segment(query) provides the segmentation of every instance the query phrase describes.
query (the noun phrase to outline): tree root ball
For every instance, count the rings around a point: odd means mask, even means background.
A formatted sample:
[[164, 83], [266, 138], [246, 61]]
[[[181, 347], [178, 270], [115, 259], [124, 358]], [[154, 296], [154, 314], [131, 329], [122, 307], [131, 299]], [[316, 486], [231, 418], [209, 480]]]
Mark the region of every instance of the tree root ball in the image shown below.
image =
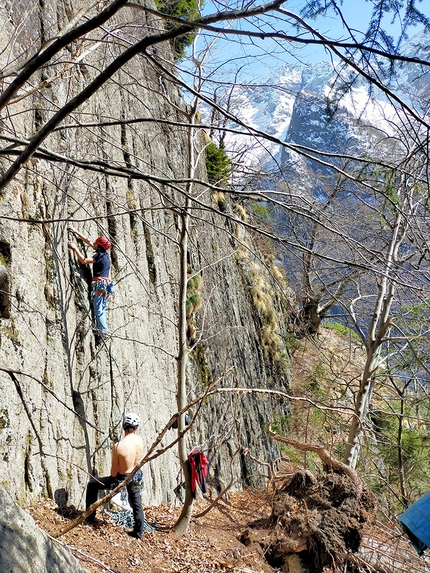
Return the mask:
[[375, 498], [364, 483], [360, 488], [346, 474], [329, 471], [314, 475], [306, 469], [295, 473], [278, 486], [272, 501], [272, 512], [270, 518], [253, 523], [239, 538], [246, 545], [252, 545], [265, 555], [268, 563], [286, 573], [321, 573], [325, 570], [332, 570], [340, 569], [353, 572], [354, 568], [349, 566], [348, 555], [357, 551], [361, 542], [361, 528], [373, 516], [375, 509]]

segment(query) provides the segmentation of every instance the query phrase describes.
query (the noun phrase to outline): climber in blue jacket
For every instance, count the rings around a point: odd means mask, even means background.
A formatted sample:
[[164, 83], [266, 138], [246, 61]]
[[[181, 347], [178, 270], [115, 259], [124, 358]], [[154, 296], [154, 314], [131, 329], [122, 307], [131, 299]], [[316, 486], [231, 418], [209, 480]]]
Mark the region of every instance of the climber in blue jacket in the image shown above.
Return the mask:
[[77, 256], [80, 262], [85, 265], [89, 264], [93, 264], [93, 273], [91, 289], [92, 297], [92, 301], [98, 334], [102, 337], [106, 337], [109, 333], [106, 318], [106, 308], [109, 291], [110, 280], [109, 277], [111, 261], [107, 252], [112, 246], [111, 242], [104, 236], [100, 236], [93, 242], [70, 225], [67, 230], [76, 236], [83, 242], [96, 250], [92, 257], [85, 257], [73, 241], [69, 241], [68, 246]]

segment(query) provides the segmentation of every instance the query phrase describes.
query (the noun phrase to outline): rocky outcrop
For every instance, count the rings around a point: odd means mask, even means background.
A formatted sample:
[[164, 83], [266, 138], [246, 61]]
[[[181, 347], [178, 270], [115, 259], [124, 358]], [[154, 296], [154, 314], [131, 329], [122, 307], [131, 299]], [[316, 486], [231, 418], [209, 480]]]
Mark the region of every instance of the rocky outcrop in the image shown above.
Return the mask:
[[[187, 173], [187, 129], [182, 126], [186, 106], [171, 76], [169, 46], [159, 46], [136, 56], [75, 111], [44, 143], [44, 149], [57, 156], [35, 156], [24, 166], [0, 199], [0, 355], [0, 483], [22, 504], [43, 494], [81, 507], [89, 472], [109, 472], [110, 446], [120, 435], [123, 411], [138, 411], [142, 419], [141, 434], [147, 449], [176, 410], [176, 372], [178, 296], [178, 210], [182, 203]], [[208, 189], [196, 187], [190, 238], [189, 271], [201, 277], [200, 308], [193, 311], [190, 339], [192, 350], [188, 378], [190, 399], [228, 370], [219, 387], [286, 388], [289, 382], [288, 353], [283, 344], [284, 321], [279, 318], [289, 290], [257, 259], [251, 238], [240, 230], [241, 221], [227, 201], [221, 211]], [[3, 112], [0, 135], [25, 140], [32, 137], [60, 106], [82, 90], [111, 60], [133, 42], [161, 26], [139, 9], [127, 6], [117, 17], [60, 53], [54, 63], [32, 77], [33, 92], [29, 87]], [[207, 398], [189, 438], [189, 446], [202, 445], [211, 461], [210, 471], [217, 483], [256, 483], [263, 470], [246, 455], [246, 451], [268, 464], [278, 453], [265, 436], [264, 428], [276, 413], [287, 414], [286, 401], [264, 395], [221, 393]], [[82, 2], [30, 0], [26, 6], [0, 10], [2, 30], [0, 57], [4, 70], [32, 55], [47, 38], [54, 37], [86, 3]], [[118, 295], [108, 303], [108, 324], [113, 336], [105, 343], [96, 345], [89, 295], [90, 272], [68, 252], [66, 227], [69, 221], [92, 238], [105, 233], [112, 239], [112, 275]], [[144, 467], [146, 504], [171, 500], [180, 466], [174, 449]], [[4, 172], [13, 156], [3, 150], [0, 168]], [[201, 161], [196, 177], [204, 181], [206, 169]], [[171, 430], [162, 445], [176, 436]], [[123, 169], [134, 173], [124, 177]]]
[[15, 503], [5, 489], [0, 486], [0, 505], [2, 509], [0, 516], [0, 570], [4, 573], [24, 573], [28, 571], [35, 573], [56, 573], [60, 571], [64, 573], [85, 573], [79, 562], [66, 548], [59, 545], [52, 540], [39, 528], [31, 517]]

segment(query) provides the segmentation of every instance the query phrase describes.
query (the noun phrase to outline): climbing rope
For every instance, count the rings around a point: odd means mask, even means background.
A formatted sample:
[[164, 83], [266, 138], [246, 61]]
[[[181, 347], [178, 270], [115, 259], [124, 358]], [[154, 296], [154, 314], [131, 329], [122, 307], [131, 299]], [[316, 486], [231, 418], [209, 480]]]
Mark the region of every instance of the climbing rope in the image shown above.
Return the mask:
[[[101, 445], [107, 448], [109, 447], [109, 424], [107, 414], [107, 409], [106, 405], [107, 401], [103, 373], [102, 350], [103, 346], [102, 344], [98, 352], [100, 380], [102, 389], [103, 412], [105, 423], [105, 437]], [[78, 271], [74, 263], [71, 259], [70, 262], [71, 274], [73, 278], [73, 282], [77, 288], [78, 295], [81, 299], [80, 301], [83, 308], [87, 308], [88, 298], [88, 284]], [[91, 311], [87, 310], [87, 315], [92, 323]], [[82, 286], [85, 285], [85, 288]]]
[[99, 368], [100, 378], [102, 389], [102, 395], [105, 425], [105, 434], [106, 432], [105, 438], [102, 444], [103, 447], [104, 443], [106, 448], [107, 448], [109, 444], [109, 424], [107, 414], [107, 409], [106, 405], [107, 401], [103, 374], [102, 351], [102, 346], [99, 351]]
[[[104, 510], [105, 512], [113, 522], [124, 527], [128, 529], [133, 529], [135, 524], [133, 514], [131, 510], [126, 510], [114, 511]], [[154, 532], [155, 529], [144, 517], [143, 522], [143, 531], [150, 533]]]
[[[85, 308], [87, 308], [88, 298], [88, 285], [85, 279], [81, 275], [78, 271], [73, 261], [69, 259], [70, 268], [72, 272], [71, 273], [73, 280], [73, 282], [77, 288], [81, 304]], [[87, 314], [91, 319], [91, 313], [87, 309]], [[84, 283], [85, 287], [82, 287]]]

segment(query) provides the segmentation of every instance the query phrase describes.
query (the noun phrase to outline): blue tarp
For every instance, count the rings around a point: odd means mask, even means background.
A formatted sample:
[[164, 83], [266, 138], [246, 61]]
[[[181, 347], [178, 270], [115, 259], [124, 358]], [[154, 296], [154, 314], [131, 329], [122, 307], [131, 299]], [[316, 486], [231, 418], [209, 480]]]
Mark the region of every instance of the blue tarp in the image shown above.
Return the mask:
[[426, 546], [420, 550], [417, 546], [417, 551], [421, 554], [425, 547], [430, 547], [430, 491], [415, 502], [400, 515], [397, 519], [421, 542]]

